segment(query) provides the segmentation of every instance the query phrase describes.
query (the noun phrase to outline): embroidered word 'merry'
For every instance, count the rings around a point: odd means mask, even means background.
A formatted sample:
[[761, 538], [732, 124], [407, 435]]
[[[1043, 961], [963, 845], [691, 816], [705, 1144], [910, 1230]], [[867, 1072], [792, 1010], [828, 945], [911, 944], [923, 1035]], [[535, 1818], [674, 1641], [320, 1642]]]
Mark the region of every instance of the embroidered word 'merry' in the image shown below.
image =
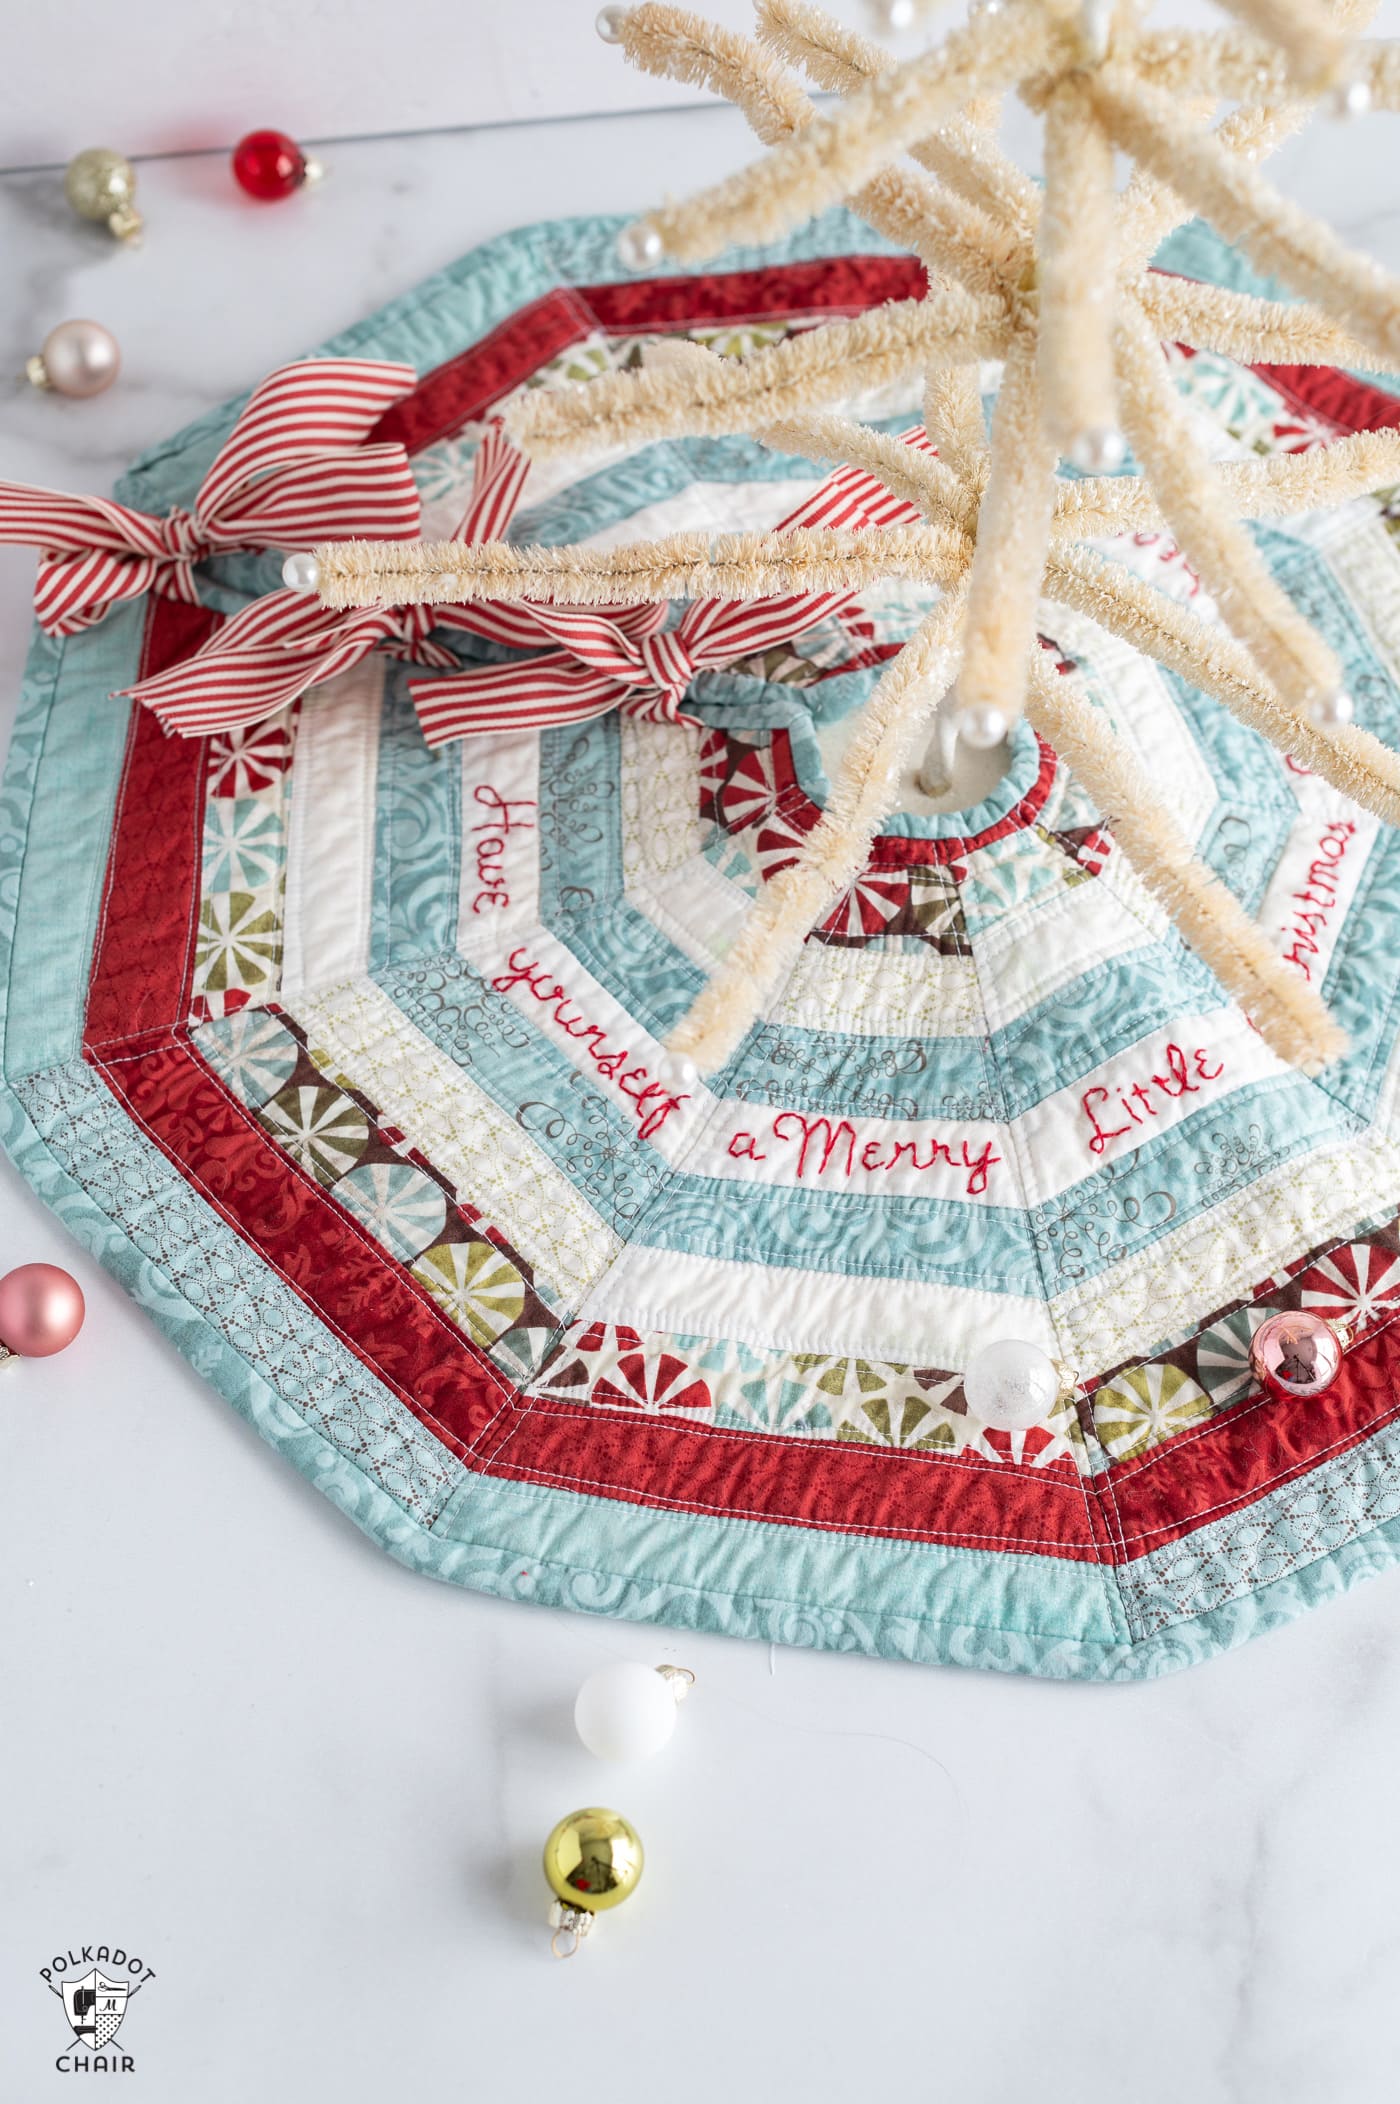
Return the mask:
[[[921, 1142], [880, 1137], [863, 1142], [851, 1121], [808, 1116], [790, 1111], [775, 1116], [770, 1123], [769, 1141], [797, 1149], [795, 1176], [804, 1181], [810, 1167], [818, 1177], [830, 1173], [848, 1180], [861, 1171], [868, 1174], [893, 1171], [904, 1165], [922, 1172], [944, 1167], [966, 1170], [966, 1194], [978, 1196], [987, 1190], [989, 1170], [1002, 1160], [988, 1141], [975, 1153], [966, 1141], [957, 1144], [930, 1137]], [[758, 1147], [756, 1134], [739, 1131], [729, 1141], [728, 1152], [732, 1159], [768, 1160], [768, 1151]]]

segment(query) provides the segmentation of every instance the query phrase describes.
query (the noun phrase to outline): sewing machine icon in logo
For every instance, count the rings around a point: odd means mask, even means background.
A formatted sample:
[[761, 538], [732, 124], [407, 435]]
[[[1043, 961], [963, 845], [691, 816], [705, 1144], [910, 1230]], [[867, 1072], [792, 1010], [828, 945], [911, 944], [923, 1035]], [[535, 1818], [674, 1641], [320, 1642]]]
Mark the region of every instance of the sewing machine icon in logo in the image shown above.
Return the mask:
[[80, 1980], [63, 1982], [61, 1993], [66, 2014], [79, 2043], [100, 2052], [115, 2035], [122, 2023], [131, 1989], [128, 1982], [109, 1980], [95, 1967]]

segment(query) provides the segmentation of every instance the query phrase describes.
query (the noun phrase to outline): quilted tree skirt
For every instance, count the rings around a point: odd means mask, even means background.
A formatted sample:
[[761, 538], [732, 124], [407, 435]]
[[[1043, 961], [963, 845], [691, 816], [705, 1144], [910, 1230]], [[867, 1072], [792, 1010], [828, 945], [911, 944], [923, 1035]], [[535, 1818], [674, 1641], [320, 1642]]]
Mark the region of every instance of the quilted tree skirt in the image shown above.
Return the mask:
[[[668, 1073], [661, 1045], [763, 884], [794, 857], [828, 790], [823, 755], [926, 604], [909, 586], [691, 690], [700, 731], [623, 717], [426, 748], [395, 664], [378, 655], [247, 733], [183, 740], [110, 693], [181, 655], [277, 575], [271, 557], [213, 564], [203, 610], [138, 600], [69, 641], [36, 640], [6, 782], [3, 827], [4, 1141], [25, 1175], [262, 1435], [393, 1555], [444, 1580], [515, 1598], [789, 1642], [1070, 1677], [1139, 1677], [1214, 1653], [1392, 1562], [1400, 1550], [1400, 1470], [1391, 1327], [1400, 1305], [1397, 1007], [1400, 840], [1178, 681], [1052, 608], [1049, 639], [1147, 763], [1200, 852], [1323, 991], [1352, 1038], [1349, 1056], [1314, 1083], [1280, 1065], [1153, 905], [1074, 779], [1023, 727], [1002, 785], [975, 810], [895, 822], [730, 1066], [683, 1101], [636, 1078]], [[732, 352], [917, 289], [919, 271], [839, 213], [777, 251], [745, 251], [701, 276], [620, 277], [610, 223], [554, 223], [495, 241], [329, 348], [409, 361], [422, 377], [382, 428], [413, 453], [429, 534], [452, 530], [465, 505], [481, 423], [518, 389], [588, 380], [674, 333]], [[774, 524], [819, 473], [738, 439], [679, 442], [532, 470], [512, 536], [544, 543]], [[1256, 535], [1274, 569], [1342, 657], [1363, 724], [1400, 743], [1400, 522], [1379, 498]], [[1174, 375], [1227, 458], [1303, 446], [1400, 418], [1400, 402], [1343, 374], [1255, 369], [1177, 352]], [[1077, 1370], [1078, 1393], [1045, 1428], [1011, 1437], [969, 1415], [959, 1370], [994, 1335], [1030, 1338]], [[1265, 1313], [1302, 1304], [1353, 1326], [1343, 1379], [1318, 1403], [1268, 1402], [1251, 1381], [1248, 1342]], [[236, 413], [232, 404], [144, 458], [118, 494], [148, 511], [188, 502]], [[1171, 594], [1199, 591], [1173, 547], [1151, 537], [1113, 551]], [[1196, 228], [1174, 241], [1170, 267], [1245, 284], [1242, 267]], [[861, 405], [893, 431], [917, 421], [914, 389]]]

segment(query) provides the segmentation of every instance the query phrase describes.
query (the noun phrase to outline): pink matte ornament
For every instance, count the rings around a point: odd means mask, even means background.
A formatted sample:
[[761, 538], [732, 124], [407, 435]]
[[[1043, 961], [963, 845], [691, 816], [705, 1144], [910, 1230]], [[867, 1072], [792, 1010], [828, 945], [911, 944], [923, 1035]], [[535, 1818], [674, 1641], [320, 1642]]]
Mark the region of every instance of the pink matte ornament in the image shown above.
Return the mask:
[[84, 1297], [76, 1280], [62, 1268], [48, 1263], [33, 1263], [21, 1266], [0, 1278], [0, 1353], [23, 1357], [41, 1357], [55, 1354], [73, 1341], [82, 1325], [85, 1313]]
[[1262, 1323], [1252, 1338], [1250, 1353], [1253, 1370], [1270, 1394], [1280, 1399], [1311, 1399], [1326, 1393], [1338, 1376], [1344, 1354], [1341, 1340], [1334, 1326], [1321, 1316], [1303, 1309], [1272, 1315]]

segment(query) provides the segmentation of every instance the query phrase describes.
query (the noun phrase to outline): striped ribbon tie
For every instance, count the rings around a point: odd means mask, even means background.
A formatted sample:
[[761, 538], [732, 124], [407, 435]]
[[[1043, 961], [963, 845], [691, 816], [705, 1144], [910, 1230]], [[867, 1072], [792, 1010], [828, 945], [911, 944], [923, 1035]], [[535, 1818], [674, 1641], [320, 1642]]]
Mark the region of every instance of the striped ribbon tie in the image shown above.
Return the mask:
[[[437, 746], [464, 736], [582, 721], [618, 708], [654, 721], [688, 722], [680, 703], [693, 676], [789, 641], [855, 601], [854, 590], [738, 603], [714, 599], [694, 603], [671, 629], [668, 603], [584, 608], [490, 601], [330, 611], [305, 594], [282, 591], [258, 600], [221, 628], [194, 655], [122, 692], [153, 708], [168, 729], [195, 736], [257, 722], [379, 648], [445, 675], [408, 682], [427, 743]], [[475, 457], [471, 501], [453, 537], [472, 546], [502, 537], [517, 507], [530, 465], [494, 422], [484, 432]], [[860, 470], [845, 468], [828, 478], [775, 530], [803, 527], [849, 528], [916, 523], [922, 514]], [[431, 632], [454, 629], [535, 654], [522, 662], [466, 668]], [[928, 448], [919, 430], [907, 441]]]
[[420, 530], [420, 500], [403, 446], [365, 443], [384, 412], [415, 385], [416, 373], [406, 365], [367, 360], [317, 359], [282, 367], [258, 385], [200, 486], [192, 511], [176, 506], [163, 519], [102, 498], [74, 496], [15, 483], [0, 483], [0, 542], [40, 548], [34, 603], [39, 624], [51, 635], [68, 636], [102, 620], [115, 604], [150, 593], [198, 605], [194, 566], [212, 554], [246, 550], [305, 548], [329, 538], [414, 538]]
[[[577, 723], [616, 709], [652, 721], [695, 723], [680, 706], [695, 673], [728, 665], [790, 641], [853, 604], [859, 594], [849, 590], [742, 602], [710, 599], [692, 603], [672, 629], [668, 603], [598, 607], [555, 606], [534, 602], [415, 607], [408, 611], [498, 642], [543, 653], [523, 662], [455, 670], [450, 676], [411, 680], [409, 688], [426, 740], [433, 747], [465, 736]], [[859, 469], [843, 468], [828, 478], [773, 530], [917, 524], [922, 513]], [[495, 424], [485, 433], [477, 457], [477, 491], [491, 506], [491, 535], [499, 537], [515, 508], [527, 465]], [[470, 513], [458, 535], [468, 541], [488, 537], [472, 531]], [[928, 448], [921, 430], [908, 433], [908, 442]]]

